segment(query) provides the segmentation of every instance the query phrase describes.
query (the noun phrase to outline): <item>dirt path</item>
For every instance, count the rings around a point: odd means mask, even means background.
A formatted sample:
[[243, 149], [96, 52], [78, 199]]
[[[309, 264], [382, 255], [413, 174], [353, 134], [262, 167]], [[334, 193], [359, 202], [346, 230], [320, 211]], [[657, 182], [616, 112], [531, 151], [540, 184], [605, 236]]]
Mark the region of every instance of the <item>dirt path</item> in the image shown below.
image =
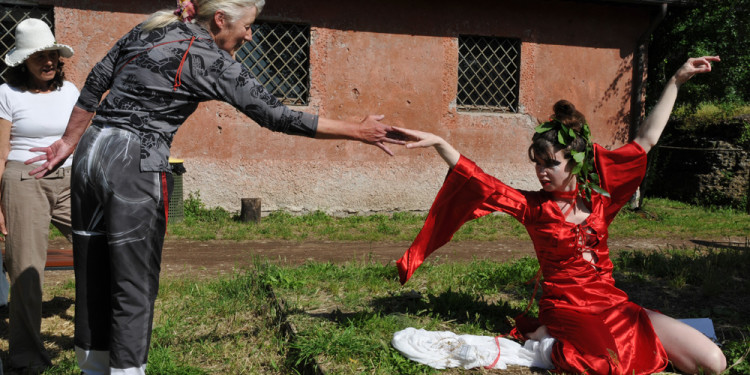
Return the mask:
[[[380, 263], [394, 262], [401, 257], [411, 243], [405, 242], [338, 242], [316, 241], [297, 242], [289, 241], [194, 241], [174, 239], [167, 239], [163, 250], [162, 277], [189, 275], [197, 277], [211, 277], [253, 264], [254, 259], [266, 259], [273, 262], [295, 265], [310, 261], [341, 263], [352, 261], [372, 261]], [[505, 240], [496, 242], [474, 241], [451, 242], [432, 255], [432, 257], [447, 260], [459, 261], [477, 259], [489, 259], [497, 261], [505, 261], [533, 255], [533, 248], [529, 240]], [[630, 249], [654, 249], [674, 247], [715, 246], [737, 244], [745, 244], [746, 238], [730, 238], [718, 240], [678, 239], [661, 239], [645, 238], [641, 239], [611, 240], [610, 247], [613, 252]], [[72, 271], [45, 271], [45, 284], [64, 282], [72, 277]], [[51, 248], [68, 248], [72, 246], [64, 240], [56, 240], [49, 244]]]

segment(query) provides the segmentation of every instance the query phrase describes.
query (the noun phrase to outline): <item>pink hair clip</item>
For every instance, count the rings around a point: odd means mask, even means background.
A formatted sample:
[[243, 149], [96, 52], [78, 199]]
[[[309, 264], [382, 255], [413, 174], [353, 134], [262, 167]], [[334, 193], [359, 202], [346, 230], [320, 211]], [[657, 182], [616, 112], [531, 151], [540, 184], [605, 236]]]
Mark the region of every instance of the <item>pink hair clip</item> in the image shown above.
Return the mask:
[[192, 22], [197, 12], [195, 6], [191, 0], [177, 0], [177, 8], [173, 13], [178, 16], [182, 22]]

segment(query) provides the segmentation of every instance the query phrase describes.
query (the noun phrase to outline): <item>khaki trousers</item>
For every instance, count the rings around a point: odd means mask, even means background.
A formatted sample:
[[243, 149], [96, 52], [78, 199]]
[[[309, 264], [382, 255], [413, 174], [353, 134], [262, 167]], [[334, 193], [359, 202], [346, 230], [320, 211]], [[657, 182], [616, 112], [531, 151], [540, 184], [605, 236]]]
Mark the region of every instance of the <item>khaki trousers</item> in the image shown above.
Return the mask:
[[9, 365], [13, 368], [34, 368], [50, 366], [51, 362], [40, 335], [41, 323], [43, 272], [45, 267], [48, 245], [49, 225], [51, 221], [70, 241], [71, 236], [70, 201], [70, 168], [60, 169], [42, 179], [37, 179], [27, 174], [36, 166], [14, 161], [8, 161], [2, 177], [2, 206], [8, 232], [5, 243], [6, 249], [6, 266], [11, 282], [9, 309]]

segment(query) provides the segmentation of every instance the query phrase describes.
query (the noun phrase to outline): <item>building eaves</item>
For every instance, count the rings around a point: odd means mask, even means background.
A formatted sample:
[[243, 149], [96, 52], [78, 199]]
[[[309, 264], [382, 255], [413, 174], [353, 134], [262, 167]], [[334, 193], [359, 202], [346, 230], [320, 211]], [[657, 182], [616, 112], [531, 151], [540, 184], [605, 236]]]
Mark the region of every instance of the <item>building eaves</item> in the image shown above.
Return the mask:
[[694, 6], [698, 3], [696, 0], [578, 0], [581, 1], [596, 3], [621, 3], [630, 4], [653, 5], [658, 5], [665, 4], [669, 5], [690, 6]]

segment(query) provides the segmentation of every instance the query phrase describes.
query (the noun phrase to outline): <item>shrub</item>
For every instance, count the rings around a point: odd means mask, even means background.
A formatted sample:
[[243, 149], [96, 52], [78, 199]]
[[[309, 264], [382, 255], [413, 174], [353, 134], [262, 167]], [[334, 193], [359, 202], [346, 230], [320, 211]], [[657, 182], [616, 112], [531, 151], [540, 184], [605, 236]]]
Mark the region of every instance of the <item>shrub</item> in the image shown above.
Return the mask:
[[192, 220], [213, 222], [220, 221], [226, 221], [231, 220], [232, 216], [228, 211], [220, 207], [207, 208], [200, 198], [200, 192], [196, 192], [195, 194], [189, 193], [188, 197], [184, 201], [184, 214], [186, 219]]

